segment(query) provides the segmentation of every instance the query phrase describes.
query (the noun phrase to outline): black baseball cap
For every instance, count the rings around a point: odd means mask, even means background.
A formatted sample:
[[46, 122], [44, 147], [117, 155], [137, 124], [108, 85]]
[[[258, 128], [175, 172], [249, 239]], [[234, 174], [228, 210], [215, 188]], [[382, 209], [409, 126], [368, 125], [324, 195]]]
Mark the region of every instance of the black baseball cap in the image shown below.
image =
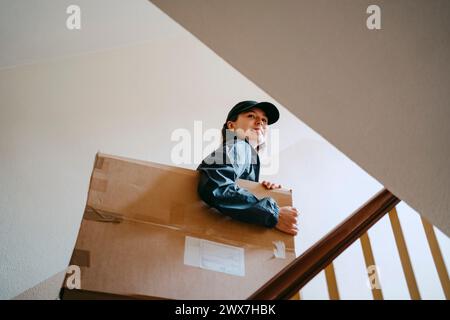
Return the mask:
[[258, 102], [248, 100], [250, 101], [244, 101], [240, 102], [233, 107], [228, 114], [226, 121], [229, 121], [232, 117], [256, 107], [264, 111], [268, 119], [268, 125], [275, 123], [279, 118], [279, 112], [276, 106], [269, 102]]

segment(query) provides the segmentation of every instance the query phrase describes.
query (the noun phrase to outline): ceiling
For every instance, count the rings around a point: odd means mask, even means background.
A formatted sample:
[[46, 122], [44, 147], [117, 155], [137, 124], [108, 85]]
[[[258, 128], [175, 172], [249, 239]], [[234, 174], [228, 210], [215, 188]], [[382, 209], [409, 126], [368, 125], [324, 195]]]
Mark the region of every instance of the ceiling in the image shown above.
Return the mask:
[[[33, 63], [85, 53], [121, 47], [174, 36], [180, 33], [180, 28], [161, 14], [159, 10], [146, 0], [125, 1], [121, 0], [56, 0], [41, 0], [37, 1], [21, 0], [0, 0], [0, 68], [9, 67]], [[66, 26], [66, 21], [70, 15], [65, 10], [72, 4], [78, 5], [81, 12], [81, 30], [69, 30]]]

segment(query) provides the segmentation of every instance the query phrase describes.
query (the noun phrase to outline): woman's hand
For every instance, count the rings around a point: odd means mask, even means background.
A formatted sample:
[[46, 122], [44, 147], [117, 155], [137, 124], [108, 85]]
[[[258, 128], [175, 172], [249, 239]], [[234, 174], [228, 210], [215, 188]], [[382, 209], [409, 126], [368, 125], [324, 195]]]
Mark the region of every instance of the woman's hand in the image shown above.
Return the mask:
[[[298, 213], [297, 209], [291, 206], [284, 206], [279, 208], [279, 213], [278, 222], [275, 228], [281, 231], [291, 235], [297, 235], [298, 231], [297, 221]], [[268, 189], [278, 189], [282, 187], [282, 185], [269, 182], [264, 180], [262, 183], [263, 186]]]
[[298, 213], [297, 209], [291, 206], [284, 206], [279, 208], [279, 215], [278, 222], [275, 228], [283, 232], [296, 236], [298, 231], [297, 221]]
[[265, 188], [270, 189], [278, 189], [282, 187], [280, 184], [270, 183], [272, 182], [267, 181], [263, 180], [265, 181], [262, 181], [262, 184]]

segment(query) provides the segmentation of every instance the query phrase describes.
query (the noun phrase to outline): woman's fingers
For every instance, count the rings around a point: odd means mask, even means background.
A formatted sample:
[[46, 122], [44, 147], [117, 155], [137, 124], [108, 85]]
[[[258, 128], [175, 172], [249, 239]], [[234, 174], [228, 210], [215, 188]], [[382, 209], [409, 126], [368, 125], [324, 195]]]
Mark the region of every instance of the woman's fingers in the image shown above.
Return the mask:
[[282, 223], [289, 226], [298, 224], [297, 223], [297, 217], [292, 215], [288, 215], [290, 214], [282, 216], [279, 219], [281, 218]]
[[295, 216], [293, 217], [298, 217], [299, 213], [297, 209], [294, 207], [289, 207], [290, 209], [289, 211], [291, 215]]
[[280, 230], [284, 232], [295, 236], [295, 234], [296, 236], [298, 232], [298, 228], [297, 230], [296, 228], [284, 225], [279, 225], [281, 226], [276, 227]]
[[298, 231], [298, 229], [294, 227], [290, 227], [288, 230], [288, 234], [289, 233], [293, 235], [297, 235]]
[[272, 183], [268, 181], [263, 180], [265, 181], [262, 181], [262, 184], [268, 189], [277, 189], [283, 187], [279, 184]]
[[292, 215], [288, 213], [287, 214], [282, 212], [279, 217], [278, 224], [277, 222], [276, 228], [284, 232], [295, 236], [298, 232], [297, 218]]

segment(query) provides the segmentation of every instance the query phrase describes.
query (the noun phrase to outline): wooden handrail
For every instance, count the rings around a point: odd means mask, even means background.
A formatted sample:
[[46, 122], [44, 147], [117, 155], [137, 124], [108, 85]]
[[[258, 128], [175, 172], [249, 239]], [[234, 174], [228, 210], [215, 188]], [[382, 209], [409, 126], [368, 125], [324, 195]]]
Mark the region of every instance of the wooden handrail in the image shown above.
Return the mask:
[[365, 204], [300, 256], [283, 269], [247, 299], [289, 299], [329, 264], [340, 254], [355, 241], [359, 239], [373, 225], [400, 202], [398, 198], [386, 189], [383, 189]]

